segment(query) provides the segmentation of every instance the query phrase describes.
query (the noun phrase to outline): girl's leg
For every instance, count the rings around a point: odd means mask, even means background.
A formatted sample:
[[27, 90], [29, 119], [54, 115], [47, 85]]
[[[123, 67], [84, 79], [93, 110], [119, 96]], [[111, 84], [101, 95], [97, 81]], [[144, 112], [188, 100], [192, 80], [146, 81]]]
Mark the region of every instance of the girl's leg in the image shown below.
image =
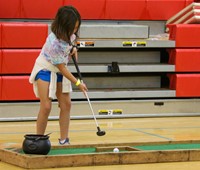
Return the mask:
[[48, 96], [49, 92], [49, 82], [41, 80], [42, 79], [38, 79], [37, 82], [38, 89], [40, 100], [40, 108], [37, 119], [37, 134], [39, 134], [44, 135], [47, 125], [48, 119], [49, 113], [50, 115], [51, 107], [51, 101]]
[[60, 124], [60, 140], [64, 140], [68, 138], [69, 125], [70, 119], [71, 102], [70, 94], [68, 93], [62, 93], [62, 83], [57, 83], [57, 97], [60, 109], [59, 126]]

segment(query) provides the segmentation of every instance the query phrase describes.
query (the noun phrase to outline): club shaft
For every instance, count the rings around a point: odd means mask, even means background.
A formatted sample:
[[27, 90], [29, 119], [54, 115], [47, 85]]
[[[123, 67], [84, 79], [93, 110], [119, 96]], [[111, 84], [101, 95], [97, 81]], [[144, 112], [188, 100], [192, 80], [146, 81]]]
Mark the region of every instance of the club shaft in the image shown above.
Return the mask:
[[[97, 128], [99, 127], [98, 123], [93, 110], [89, 97], [86, 91], [84, 93], [86, 97], [91, 111], [93, 115], [93, 117], [95, 121]], [[83, 83], [82, 76], [79, 68], [75, 58], [76, 57], [72, 56], [72, 59], [74, 63], [79, 77], [82, 83]]]
[[72, 56], [72, 59], [75, 65], [78, 75], [80, 79], [81, 80], [82, 80], [82, 76], [80, 71], [78, 65], [74, 56]]
[[89, 98], [87, 92], [84, 92], [86, 97], [91, 111], [93, 115], [93, 117], [95, 121], [97, 127], [99, 127], [98, 123], [95, 116], [94, 111], [93, 109]]

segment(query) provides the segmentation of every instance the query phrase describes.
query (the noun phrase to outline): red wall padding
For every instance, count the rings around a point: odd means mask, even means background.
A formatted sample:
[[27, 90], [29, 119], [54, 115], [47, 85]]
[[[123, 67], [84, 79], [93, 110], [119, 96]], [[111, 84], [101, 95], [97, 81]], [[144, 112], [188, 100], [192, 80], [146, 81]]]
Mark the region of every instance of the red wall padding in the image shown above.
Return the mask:
[[200, 95], [200, 74], [174, 74], [169, 76], [170, 80], [170, 89], [176, 90], [176, 97], [199, 97]]
[[148, 18], [152, 18], [158, 20], [163, 20], [163, 19], [167, 20], [181, 10], [187, 6], [188, 4], [193, 2], [193, 0], [191, 1], [173, 0], [147, 0], [147, 12]]
[[32, 70], [35, 60], [39, 54], [41, 50], [39, 49], [9, 49], [5, 50], [2, 50], [0, 70], [0, 74], [30, 74]]
[[173, 49], [169, 51], [169, 64], [174, 64], [175, 66], [175, 71], [178, 72], [200, 72], [200, 49]]
[[0, 22], [0, 49], [2, 45], [2, 24]]
[[0, 0], [0, 18], [21, 18], [21, 0]]
[[21, 18], [25, 18], [40, 19], [52, 19], [54, 18], [59, 7], [63, 6], [63, 0], [21, 0]]
[[33, 88], [32, 84], [30, 84], [28, 80], [29, 78], [29, 76], [2, 76], [0, 86], [1, 96], [0, 100], [9, 101], [15, 100], [19, 101], [26, 100], [36, 100], [36, 98], [33, 92]]
[[2, 100], [2, 79], [0, 75], [0, 100]]
[[48, 34], [48, 26], [47, 24], [31, 23], [15, 23], [11, 22], [13, 23], [2, 23], [1, 33], [2, 33], [1, 37], [2, 43], [1, 47], [4, 48], [41, 48], [43, 45], [45, 41]]
[[171, 40], [175, 40], [176, 42], [176, 47], [200, 47], [200, 24], [174, 24], [170, 25], [169, 26], [169, 39]]
[[82, 15], [82, 19], [95, 19], [128, 20], [167, 20], [189, 4], [193, 2], [193, 0], [83, 0], [23, 0], [11, 0], [7, 1], [3, 0], [0, 0], [0, 18], [16, 18], [39, 19], [53, 19], [58, 8], [63, 5], [72, 5], [76, 7]]
[[189, 4], [193, 2], [193, 0], [99, 0], [94, 2], [94, 0], [87, 0], [83, 1], [77, 0], [64, 0], [64, 5], [72, 5], [76, 7], [79, 11], [80, 12], [83, 19], [99, 19], [120, 20], [166, 20], [181, 10]]
[[2, 66], [2, 50], [0, 48], [0, 72], [1, 74]]
[[77, 9], [80, 13], [82, 19], [105, 19], [105, 14], [106, 6], [106, 0], [86, 0], [82, 1], [78, 0], [64, 0], [64, 5], [71, 5], [77, 8]]
[[119, 19], [126, 20], [130, 20], [134, 19], [138, 20], [146, 18], [146, 12], [147, 8], [146, 7], [147, 3], [145, 2], [146, 0], [111, 0], [107, 0], [106, 4], [106, 8], [105, 17], [107, 19], [121, 20]]

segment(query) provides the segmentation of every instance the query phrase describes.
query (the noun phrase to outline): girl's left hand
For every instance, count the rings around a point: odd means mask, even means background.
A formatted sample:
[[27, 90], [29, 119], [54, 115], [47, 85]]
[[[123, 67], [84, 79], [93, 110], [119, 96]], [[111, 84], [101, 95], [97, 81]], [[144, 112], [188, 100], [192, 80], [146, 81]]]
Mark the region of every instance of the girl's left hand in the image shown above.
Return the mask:
[[78, 60], [78, 51], [76, 47], [72, 47], [69, 57], [70, 57], [70, 61], [71, 59], [71, 57], [74, 56], [77, 62]]

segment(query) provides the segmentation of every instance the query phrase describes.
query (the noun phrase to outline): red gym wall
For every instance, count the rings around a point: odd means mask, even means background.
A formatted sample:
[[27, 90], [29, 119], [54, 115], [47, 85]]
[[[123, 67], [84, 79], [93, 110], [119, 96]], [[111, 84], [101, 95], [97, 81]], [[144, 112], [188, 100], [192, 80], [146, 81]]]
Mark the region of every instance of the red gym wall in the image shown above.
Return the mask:
[[[10, 1], [0, 0], [0, 19], [41, 19], [53, 19], [59, 7], [65, 5], [74, 5], [80, 12], [83, 20], [167, 20], [189, 4], [193, 2], [193, 0], [8, 0]], [[47, 24], [36, 23], [32, 22], [0, 22], [0, 101], [27, 100], [37, 100], [33, 93], [32, 86], [28, 81], [29, 76], [34, 63], [35, 58], [37, 57], [48, 34], [48, 28]], [[169, 51], [170, 57], [169, 64], [175, 64], [176, 70], [177, 72], [169, 75], [171, 89], [176, 89], [176, 97], [187, 97], [200, 96], [200, 91], [198, 87], [200, 87], [200, 58], [200, 33], [199, 35], [200, 26], [195, 24], [193, 25], [170, 25], [170, 39], [176, 41], [176, 48]]]
[[0, 73], [1, 77], [0, 82], [0, 101], [19, 100], [36, 100], [35, 95], [34, 97], [32, 86], [28, 81], [29, 76], [33, 66], [34, 62], [40, 51], [45, 41], [48, 34], [48, 28], [47, 24], [29, 23], [6, 22], [8, 23], [0, 23], [1, 33], [0, 38], [1, 42], [0, 55]]
[[3, 0], [0, 0], [0, 18], [7, 18], [42, 19], [53, 19], [56, 13], [58, 8], [63, 5], [72, 5], [76, 7], [80, 12], [83, 19], [95, 19], [128, 20], [166, 20], [188, 5], [194, 1], [192, 0], [11, 0], [7, 1]]

